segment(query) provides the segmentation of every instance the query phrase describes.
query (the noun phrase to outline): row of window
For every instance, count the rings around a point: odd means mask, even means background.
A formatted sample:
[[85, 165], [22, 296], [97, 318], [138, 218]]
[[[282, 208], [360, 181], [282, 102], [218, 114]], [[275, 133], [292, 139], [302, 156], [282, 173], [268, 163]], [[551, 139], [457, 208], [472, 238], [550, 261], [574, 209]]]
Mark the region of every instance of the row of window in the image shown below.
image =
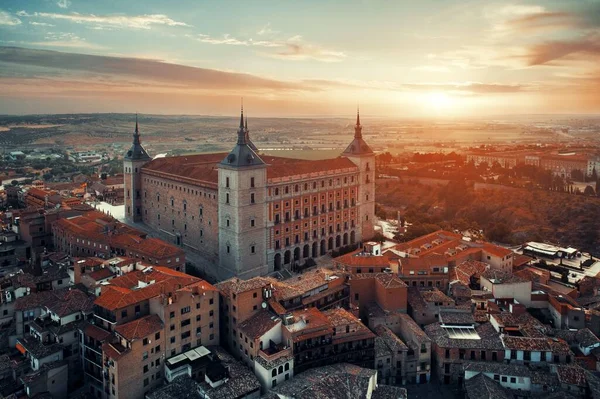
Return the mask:
[[[174, 184], [161, 182], [159, 181], [147, 178], [144, 178], [144, 182], [156, 185], [157, 186], [163, 187], [180, 191], [190, 194], [198, 196], [202, 196], [206, 198], [212, 199], [216, 199], [216, 194], [214, 193], [193, 189], [191, 189], [188, 187], [179, 186]], [[147, 195], [146, 190], [144, 195]]]
[[[311, 186], [313, 191], [319, 186], [321, 188], [330, 187], [334, 187], [334, 179], [329, 179], [326, 185], [326, 180], [321, 180], [319, 185], [315, 180], [311, 184], [307, 183], [303, 183], [303, 191], [308, 191]], [[343, 179], [343, 184], [351, 184], [355, 182], [355, 176], [351, 175], [349, 180], [346, 175]], [[286, 185], [281, 188], [281, 192], [285, 195], [289, 194], [291, 190], [290, 185]], [[280, 195], [280, 187], [274, 187], [272, 193], [275, 197]], [[293, 187], [293, 193], [299, 193], [301, 185], [296, 183]], [[338, 186], [342, 185], [342, 179], [338, 177], [335, 181], [335, 185]]]

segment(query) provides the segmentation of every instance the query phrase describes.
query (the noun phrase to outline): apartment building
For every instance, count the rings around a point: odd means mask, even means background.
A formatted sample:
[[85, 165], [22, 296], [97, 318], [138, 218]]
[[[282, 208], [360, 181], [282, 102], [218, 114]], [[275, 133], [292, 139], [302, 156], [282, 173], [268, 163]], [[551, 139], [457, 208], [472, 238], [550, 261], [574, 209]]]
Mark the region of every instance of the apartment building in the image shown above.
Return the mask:
[[91, 355], [101, 353], [101, 371], [92, 359], [86, 363], [87, 390], [104, 398], [141, 398], [163, 382], [165, 360], [199, 346], [219, 344], [218, 290], [204, 280], [161, 266], [150, 266], [112, 279], [102, 287], [101, 293], [94, 303], [94, 328], [89, 328], [90, 336], [83, 336], [85, 352]]

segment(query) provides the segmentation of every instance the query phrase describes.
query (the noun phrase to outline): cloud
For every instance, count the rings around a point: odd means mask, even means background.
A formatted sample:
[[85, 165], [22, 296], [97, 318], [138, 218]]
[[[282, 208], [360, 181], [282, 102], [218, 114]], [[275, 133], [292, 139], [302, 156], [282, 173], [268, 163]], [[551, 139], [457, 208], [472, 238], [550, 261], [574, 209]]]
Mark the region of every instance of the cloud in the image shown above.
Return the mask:
[[[0, 64], [20, 65], [19, 69], [13, 66], [7, 69], [23, 74], [27, 71], [36, 71], [28, 77], [34, 79], [46, 76], [40, 70], [52, 73], [59, 70], [66, 80], [81, 79], [83, 90], [87, 84], [98, 80], [116, 82], [131, 82], [134, 86], [150, 88], [154, 86], [168, 87], [173, 90], [231, 90], [238, 94], [247, 91], [262, 91], [319, 90], [302, 83], [288, 82], [265, 78], [243, 73], [237, 73], [165, 63], [158, 60], [103, 56], [13, 47], [0, 47]], [[70, 47], [76, 47], [77, 37], [62, 38], [48, 37], [59, 42], [72, 43]]]
[[272, 24], [268, 23], [266, 25], [262, 27], [258, 32], [257, 30], [257, 34], [262, 36], [263, 35], [271, 35], [279, 33], [280, 32], [272, 29], [271, 30], [271, 25]]
[[310, 59], [325, 62], [337, 62], [342, 60], [347, 56], [344, 52], [325, 49], [316, 45], [305, 43], [302, 40], [302, 36], [298, 35], [293, 36], [285, 40], [267, 40], [239, 39], [228, 34], [225, 34], [221, 37], [214, 37], [204, 34], [193, 35], [189, 34], [186, 36], [200, 42], [215, 45], [249, 46], [271, 48], [281, 48], [281, 50], [274, 52], [265, 52], [260, 54], [268, 57], [275, 58], [293, 60], [305, 60]]
[[285, 49], [274, 53], [265, 54], [271, 57], [283, 59], [296, 60], [306, 60], [310, 59], [325, 62], [339, 62], [346, 58], [346, 54], [343, 52], [324, 49], [318, 46], [308, 44], [289, 42], [285, 43]]
[[145, 29], [151, 29], [154, 25], [163, 26], [179, 26], [190, 27], [186, 23], [174, 20], [163, 14], [148, 14], [135, 16], [113, 15], [101, 15], [72, 13], [68, 14], [37, 12], [30, 14], [24, 11], [20, 11], [16, 14], [21, 17], [33, 18], [42, 18], [56, 20], [64, 20], [80, 24], [90, 24], [100, 26], [106, 26], [120, 28]]
[[195, 35], [185, 35], [200, 42], [209, 44], [218, 45], [250, 46], [273, 47], [280, 47], [284, 45], [277, 42], [263, 40], [255, 41], [252, 38], [245, 40], [238, 39], [228, 34], [224, 34], [222, 38], [217, 38], [204, 34], [199, 34]]
[[72, 33], [58, 33], [48, 32], [45, 37], [46, 41], [31, 42], [24, 43], [26, 44], [36, 46], [51, 47], [74, 48], [81, 48], [99, 50], [106, 49], [106, 47], [100, 45], [87, 42], [86, 40]]
[[578, 54], [587, 56], [591, 55], [596, 56], [600, 55], [600, 35], [593, 35], [583, 39], [568, 41], [549, 41], [535, 45], [529, 48], [526, 57], [528, 65], [531, 66], [547, 64], [553, 61]]
[[3, 11], [0, 10], [0, 25], [4, 25], [13, 26], [19, 25], [22, 23], [20, 19], [13, 16], [10, 13]]
[[34, 22], [29, 22], [30, 25], [37, 26], [52, 27], [56, 26], [55, 25], [47, 23], [42, 22], [38, 22], [32, 21]]
[[57, 2], [57, 6], [64, 9], [68, 8], [68, 7], [72, 4], [70, 0], [60, 0]]

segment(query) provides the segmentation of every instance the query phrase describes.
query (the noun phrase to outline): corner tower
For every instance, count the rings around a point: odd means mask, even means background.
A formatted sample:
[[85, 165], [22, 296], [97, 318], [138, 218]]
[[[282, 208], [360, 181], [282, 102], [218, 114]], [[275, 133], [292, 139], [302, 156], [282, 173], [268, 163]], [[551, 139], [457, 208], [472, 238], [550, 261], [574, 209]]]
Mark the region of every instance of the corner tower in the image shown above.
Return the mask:
[[357, 237], [357, 241], [364, 241], [374, 237], [375, 199], [375, 154], [369, 146], [363, 139], [359, 111], [357, 110], [356, 124], [354, 128], [355, 132], [353, 140], [342, 154], [353, 162], [359, 168], [357, 201], [358, 215], [357, 225], [360, 226], [360, 233]]
[[266, 274], [267, 270], [266, 251], [266, 202], [267, 166], [251, 147], [247, 139], [247, 129], [244, 125], [243, 108], [242, 108], [236, 146], [232, 150], [218, 166], [218, 202], [219, 238], [219, 278], [224, 279], [235, 276], [245, 279]]
[[142, 204], [141, 181], [141, 169], [151, 158], [141, 144], [141, 140], [138, 126], [137, 113], [135, 129], [133, 136], [133, 142], [131, 147], [124, 156], [124, 175], [125, 215], [128, 220], [137, 222], [142, 220]]

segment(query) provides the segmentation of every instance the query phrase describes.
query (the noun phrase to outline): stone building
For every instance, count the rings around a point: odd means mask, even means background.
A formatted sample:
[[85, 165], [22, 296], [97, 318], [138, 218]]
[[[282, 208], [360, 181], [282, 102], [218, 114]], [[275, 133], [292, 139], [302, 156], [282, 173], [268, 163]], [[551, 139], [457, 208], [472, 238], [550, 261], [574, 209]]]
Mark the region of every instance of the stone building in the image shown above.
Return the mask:
[[374, 177], [375, 155], [363, 138], [359, 115], [356, 120], [354, 139], [339, 158], [323, 160], [305, 160], [259, 155], [249, 136], [242, 112], [235, 147], [228, 153], [190, 155], [151, 159], [141, 144], [137, 121], [132, 146], [124, 159], [126, 217], [131, 221], [144, 223], [172, 242], [201, 254], [220, 267], [203, 271], [220, 280], [232, 277], [250, 278], [281, 269], [301, 266], [309, 259], [358, 244], [374, 235]]

